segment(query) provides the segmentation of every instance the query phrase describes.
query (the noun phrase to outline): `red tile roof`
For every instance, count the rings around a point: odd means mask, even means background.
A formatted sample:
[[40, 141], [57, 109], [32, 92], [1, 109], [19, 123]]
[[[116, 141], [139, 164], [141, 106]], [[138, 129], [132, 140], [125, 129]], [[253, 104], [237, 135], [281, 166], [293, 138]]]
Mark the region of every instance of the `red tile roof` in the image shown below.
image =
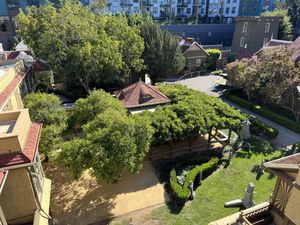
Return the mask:
[[37, 123], [32, 123], [32, 124], [29, 131], [23, 151], [19, 152], [8, 153], [0, 155], [0, 168], [4, 168], [10, 166], [33, 162], [38, 149], [38, 147], [42, 125]]
[[24, 68], [18, 73], [14, 79], [6, 88], [1, 94], [0, 92], [0, 108], [2, 108], [13, 92], [19, 84], [22, 81], [26, 74], [26, 69]]
[[125, 88], [120, 90], [116, 93], [116, 97], [123, 102], [124, 106], [127, 108], [137, 108], [146, 106], [163, 104], [171, 102], [171, 100], [163, 94], [155, 87], [151, 85], [146, 84], [142, 81], [138, 81], [138, 82], [131, 85]]
[[265, 45], [269, 47], [274, 46], [290, 46], [292, 43], [292, 41], [280, 40], [276, 39], [272, 39]]

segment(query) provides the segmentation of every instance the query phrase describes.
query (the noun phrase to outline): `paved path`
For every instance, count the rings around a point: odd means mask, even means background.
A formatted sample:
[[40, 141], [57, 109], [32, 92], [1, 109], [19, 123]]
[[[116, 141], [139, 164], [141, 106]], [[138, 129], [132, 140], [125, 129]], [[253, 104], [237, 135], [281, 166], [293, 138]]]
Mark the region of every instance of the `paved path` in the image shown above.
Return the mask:
[[[225, 102], [232, 106], [239, 109], [243, 112], [254, 116], [271, 126], [279, 130], [279, 134], [277, 138], [273, 140], [276, 143], [282, 147], [286, 147], [296, 142], [300, 142], [300, 134], [298, 134], [282, 126], [263, 117], [246, 109], [235, 104], [225, 100]], [[217, 97], [221, 97], [220, 96], [222, 92], [217, 87], [216, 82], [222, 79], [220, 76], [209, 75], [207, 76], [201, 76], [193, 78], [183, 80], [178, 82], [179, 83], [196, 90], [204, 92], [209, 95]]]

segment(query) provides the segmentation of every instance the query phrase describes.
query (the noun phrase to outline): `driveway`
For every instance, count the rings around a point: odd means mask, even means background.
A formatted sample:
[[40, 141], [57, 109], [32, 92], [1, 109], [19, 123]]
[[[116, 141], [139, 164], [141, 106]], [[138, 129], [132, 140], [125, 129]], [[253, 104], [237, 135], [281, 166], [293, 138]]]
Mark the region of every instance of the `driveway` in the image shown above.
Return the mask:
[[43, 165], [46, 176], [52, 180], [51, 207], [52, 215], [57, 225], [78, 225], [97, 224], [101, 221], [116, 217], [138, 210], [164, 203], [169, 200], [162, 184], [160, 183], [150, 162], [145, 160], [142, 171], [138, 174], [129, 174], [124, 172], [122, 178], [119, 182], [111, 184], [99, 183], [86, 171], [78, 180], [73, 180], [66, 169], [56, 164], [50, 162]]
[[[201, 76], [193, 78], [188, 78], [184, 80], [179, 81], [175, 82], [186, 86], [195, 90], [204, 92], [209, 95], [217, 97], [221, 96], [222, 92], [223, 91], [218, 88], [218, 83], [223, 83], [225, 79], [219, 76], [209, 75], [205, 75], [207, 76]], [[226, 103], [240, 110], [245, 113], [252, 115], [256, 117], [267, 124], [279, 130], [279, 134], [277, 138], [272, 141], [274, 142], [282, 147], [286, 147], [296, 142], [300, 142], [300, 135], [282, 126], [263, 117], [244, 108], [237, 105], [226, 100], [225, 101]]]
[[179, 81], [173, 82], [165, 82], [168, 83], [172, 83], [181, 84], [198, 91], [204, 92], [209, 95], [217, 97], [221, 96], [222, 90], [219, 89], [217, 83], [219, 82], [223, 82], [226, 80], [225, 79], [219, 76], [211, 75], [203, 75], [201, 76], [200, 76], [192, 78], [187, 78]]

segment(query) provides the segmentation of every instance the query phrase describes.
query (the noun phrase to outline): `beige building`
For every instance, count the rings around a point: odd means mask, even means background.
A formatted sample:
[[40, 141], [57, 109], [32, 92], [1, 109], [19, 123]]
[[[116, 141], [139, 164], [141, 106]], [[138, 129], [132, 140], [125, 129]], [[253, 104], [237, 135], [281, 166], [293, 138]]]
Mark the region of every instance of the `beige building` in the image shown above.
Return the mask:
[[12, 59], [2, 58], [0, 61], [0, 111], [7, 111], [21, 109], [23, 108], [22, 97], [28, 93], [35, 89], [34, 84], [34, 73], [33, 66], [29, 65], [30, 66], [24, 66], [24, 60], [16, 58]]
[[300, 225], [300, 153], [268, 162], [263, 165], [273, 174], [277, 177], [277, 179], [273, 193], [268, 201], [240, 212], [232, 215], [211, 223], [208, 225], [280, 225]]
[[248, 50], [250, 54], [254, 54], [256, 52], [269, 42], [272, 39], [276, 39], [278, 34], [279, 23], [282, 19], [282, 17], [264, 17], [258, 16], [252, 17], [238, 17], [235, 19], [236, 25], [231, 49], [233, 53], [238, 54], [244, 49]]
[[50, 199], [51, 181], [45, 177], [42, 167], [38, 151], [39, 142], [41, 131], [41, 124], [32, 123], [27, 109], [5, 112], [0, 113], [0, 225], [30, 224], [37, 225], [47, 225], [50, 219], [49, 212]]

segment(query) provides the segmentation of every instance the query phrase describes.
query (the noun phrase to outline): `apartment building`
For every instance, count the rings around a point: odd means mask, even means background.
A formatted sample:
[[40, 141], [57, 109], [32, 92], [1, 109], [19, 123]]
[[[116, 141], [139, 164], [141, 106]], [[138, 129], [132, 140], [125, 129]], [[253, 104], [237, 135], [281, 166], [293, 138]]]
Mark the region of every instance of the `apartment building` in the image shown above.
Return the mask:
[[27, 224], [40, 225], [49, 225], [51, 220], [49, 213], [50, 201], [51, 181], [45, 177], [41, 164], [38, 148], [42, 124], [32, 123], [27, 108], [22, 110], [3, 112], [0, 113], [0, 225], [23, 225]]
[[238, 15], [241, 16], [260, 16], [262, 12], [267, 11], [273, 11], [275, 8], [275, 3], [278, 2], [284, 2], [284, 0], [255, 0], [257, 1], [249, 0], [240, 0], [239, 13]]
[[0, 111], [8, 111], [22, 109], [23, 105], [22, 98], [28, 93], [35, 90], [35, 77], [33, 65], [30, 64], [26, 66], [24, 64], [24, 60], [17, 57], [21, 54], [14, 50], [13, 52], [5, 52], [1, 54], [0, 53], [1, 57], [7, 57], [0, 60]]
[[239, 54], [242, 50], [248, 50], [251, 55], [255, 53], [265, 45], [272, 39], [276, 39], [278, 34], [279, 23], [282, 19], [282, 17], [262, 17], [258, 16], [256, 17], [238, 17], [235, 19], [236, 25], [231, 48], [233, 53]]

